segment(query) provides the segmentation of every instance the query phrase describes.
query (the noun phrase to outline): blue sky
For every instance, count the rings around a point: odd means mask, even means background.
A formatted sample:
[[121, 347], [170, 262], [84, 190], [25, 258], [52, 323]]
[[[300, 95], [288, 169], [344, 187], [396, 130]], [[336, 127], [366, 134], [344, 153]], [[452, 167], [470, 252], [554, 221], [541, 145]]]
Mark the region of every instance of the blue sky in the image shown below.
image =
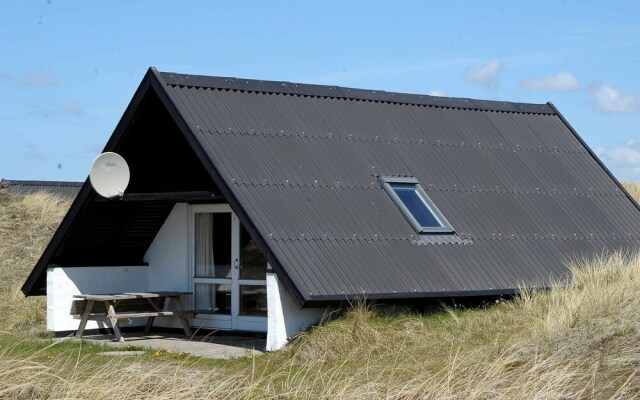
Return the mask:
[[149, 65], [165, 71], [337, 85], [405, 92], [526, 102], [553, 102], [620, 180], [640, 180], [640, 1], [579, 1], [493, 2], [327, 1], [310, 3], [193, 1], [187, 2], [142, 1], [121, 2], [39, 1], [0, 1], [0, 179], [85, 180], [92, 160], [100, 153]]

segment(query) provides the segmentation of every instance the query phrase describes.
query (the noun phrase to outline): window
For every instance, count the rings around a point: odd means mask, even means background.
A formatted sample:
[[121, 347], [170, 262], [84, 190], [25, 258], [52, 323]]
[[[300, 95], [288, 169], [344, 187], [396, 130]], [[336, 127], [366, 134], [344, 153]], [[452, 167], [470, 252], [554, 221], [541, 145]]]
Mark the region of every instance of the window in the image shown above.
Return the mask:
[[442, 213], [438, 209], [419, 184], [416, 178], [384, 177], [380, 177], [385, 190], [418, 233], [454, 233], [453, 229]]

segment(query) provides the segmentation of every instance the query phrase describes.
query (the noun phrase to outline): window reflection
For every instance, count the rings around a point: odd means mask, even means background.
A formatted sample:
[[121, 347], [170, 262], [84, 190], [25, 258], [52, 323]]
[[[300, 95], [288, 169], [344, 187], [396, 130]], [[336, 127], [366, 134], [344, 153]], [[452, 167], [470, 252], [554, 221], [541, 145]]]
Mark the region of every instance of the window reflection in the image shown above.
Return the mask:
[[247, 230], [242, 225], [240, 228], [240, 252], [239, 256], [240, 268], [240, 279], [253, 279], [262, 280], [266, 279], [266, 274], [267, 262], [265, 256], [258, 247], [254, 239], [252, 239]]
[[265, 286], [247, 285], [240, 285], [240, 315], [247, 316], [267, 316], [267, 295]]

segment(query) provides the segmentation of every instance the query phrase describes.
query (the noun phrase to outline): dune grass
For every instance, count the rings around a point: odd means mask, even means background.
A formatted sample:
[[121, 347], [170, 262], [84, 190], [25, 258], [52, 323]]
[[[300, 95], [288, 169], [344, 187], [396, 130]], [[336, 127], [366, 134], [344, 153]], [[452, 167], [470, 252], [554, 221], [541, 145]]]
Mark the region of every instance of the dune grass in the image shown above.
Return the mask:
[[25, 279], [43, 251], [69, 206], [70, 202], [58, 196], [42, 192], [27, 196], [9, 196], [0, 189], [0, 331], [17, 330], [30, 334], [43, 333], [46, 314], [45, 301], [44, 297], [37, 297], [25, 298], [20, 289]]
[[[513, 399], [640, 398], [640, 255], [618, 253], [572, 264], [574, 279], [570, 285], [557, 285], [552, 291], [541, 293], [523, 293], [519, 298], [484, 308], [466, 309], [445, 309], [427, 316], [410, 314], [396, 316], [384, 315], [361, 305], [303, 335], [283, 351], [232, 361], [214, 361], [163, 352], [149, 354], [140, 358], [110, 359], [98, 355], [99, 346], [66, 342], [40, 341], [9, 334], [0, 335], [0, 398], [160, 398], [232, 399], [239, 398], [349, 399], [374, 398], [407, 399]], [[32, 336], [43, 330], [44, 306], [40, 299], [21, 299], [17, 290], [45, 245], [68, 203], [61, 200], [35, 196], [31, 198], [0, 198], [0, 257], [10, 259], [0, 268], [1, 298], [15, 300], [14, 305], [0, 309], [0, 329], [27, 332]], [[638, 197], [640, 185], [627, 184], [629, 191]], [[19, 238], [6, 230], [25, 229]]]
[[623, 184], [628, 192], [638, 201], [640, 202], [640, 184], [636, 183], [628, 182], [623, 183]]

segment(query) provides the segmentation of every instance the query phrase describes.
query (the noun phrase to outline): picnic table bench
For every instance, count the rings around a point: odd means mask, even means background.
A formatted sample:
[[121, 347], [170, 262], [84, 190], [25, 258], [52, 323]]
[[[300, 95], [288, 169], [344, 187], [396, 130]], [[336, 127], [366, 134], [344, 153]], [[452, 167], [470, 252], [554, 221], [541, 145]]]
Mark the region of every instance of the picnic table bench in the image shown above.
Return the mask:
[[[124, 341], [119, 325], [119, 320], [130, 320], [134, 318], [147, 318], [145, 333], [149, 332], [156, 317], [173, 317], [179, 319], [187, 336], [191, 336], [191, 329], [186, 318], [194, 318], [194, 311], [183, 311], [179, 301], [181, 296], [192, 295], [192, 292], [160, 291], [156, 292], [134, 292], [110, 294], [82, 294], [72, 296], [80, 302], [74, 306], [78, 311], [82, 310], [79, 327], [75, 335], [76, 339], [82, 337], [88, 320], [108, 320], [111, 324], [116, 340], [122, 342]], [[165, 310], [166, 299], [171, 299], [176, 310]]]

